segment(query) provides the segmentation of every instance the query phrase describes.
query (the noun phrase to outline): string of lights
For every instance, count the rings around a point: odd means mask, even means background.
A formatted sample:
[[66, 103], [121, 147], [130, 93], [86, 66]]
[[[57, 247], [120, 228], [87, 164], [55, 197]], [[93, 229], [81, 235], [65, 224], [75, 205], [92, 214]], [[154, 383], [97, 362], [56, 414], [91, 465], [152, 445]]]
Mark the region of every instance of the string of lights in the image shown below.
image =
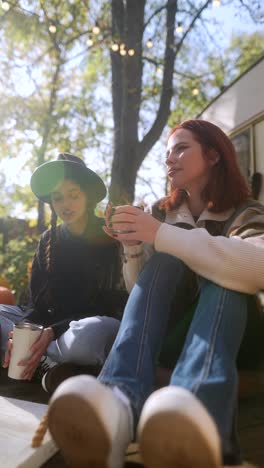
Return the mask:
[[[135, 54], [135, 50], [133, 48], [127, 49], [126, 45], [122, 43], [112, 42], [111, 47], [112, 51], [118, 52], [123, 56], [127, 55], [132, 56]], [[94, 45], [95, 41], [93, 36], [97, 36], [101, 33], [101, 29], [97, 21], [96, 21], [89, 34], [88, 38], [86, 42], [89, 47], [91, 47]], [[0, 0], [0, 5], [5, 12], [8, 12], [12, 6], [27, 12], [33, 15], [39, 16], [34, 12], [30, 12], [22, 8], [18, 5], [6, 0]], [[51, 19], [48, 29], [51, 34], [56, 34], [57, 30], [56, 24]], [[183, 33], [184, 29], [182, 22], [178, 22], [175, 30], [177, 34]], [[149, 50], [154, 46], [152, 38], [149, 38], [146, 42], [146, 46]], [[217, 7], [220, 6], [220, 0], [212, 0], [213, 7]]]
[[[122, 42], [113, 41], [110, 45], [111, 50], [115, 53], [119, 53], [123, 57], [127, 56], [132, 58], [136, 52], [134, 48], [127, 48], [126, 44]], [[92, 48], [96, 44], [96, 40], [101, 31], [100, 24], [96, 21], [88, 33], [88, 37], [86, 41], [88, 48]], [[37, 13], [26, 10], [18, 5], [10, 1], [6, 0], [0, 0], [0, 6], [4, 12], [8, 12], [11, 7], [16, 8], [33, 15], [40, 17]], [[179, 21], [176, 25], [175, 31], [177, 35], [181, 35], [185, 29], [183, 23]], [[48, 25], [48, 29], [50, 33], [55, 35], [57, 32], [57, 27], [54, 21], [50, 20], [50, 24]], [[145, 44], [148, 50], [153, 48], [154, 44], [152, 38], [149, 38]], [[219, 7], [221, 4], [221, 0], [212, 0], [212, 7]], [[196, 86], [192, 91], [193, 96], [198, 96], [200, 92], [198, 88]], [[156, 70], [157, 74], [161, 75], [163, 70], [159, 65]]]

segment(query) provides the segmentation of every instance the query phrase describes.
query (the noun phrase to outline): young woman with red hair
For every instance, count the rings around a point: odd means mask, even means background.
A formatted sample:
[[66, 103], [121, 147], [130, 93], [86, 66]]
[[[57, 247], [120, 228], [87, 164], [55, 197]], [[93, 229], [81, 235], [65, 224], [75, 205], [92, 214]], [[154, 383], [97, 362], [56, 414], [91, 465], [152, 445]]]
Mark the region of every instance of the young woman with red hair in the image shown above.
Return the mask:
[[[170, 130], [165, 160], [172, 193], [155, 205], [154, 216], [130, 206], [117, 207], [111, 217], [107, 217], [106, 233], [123, 243], [125, 260], [124, 267], [127, 288], [131, 291], [118, 334], [108, 358], [97, 380], [88, 376], [73, 377], [59, 387], [51, 400], [48, 419], [50, 431], [69, 462], [74, 466], [90, 466], [122, 468], [126, 447], [132, 439], [136, 428], [144, 464], [149, 468], [157, 468], [183, 466], [187, 468], [218, 468], [223, 463], [235, 465], [242, 461], [234, 427], [238, 383], [236, 360], [247, 320], [247, 297], [264, 288], [264, 208], [260, 203], [250, 200], [250, 190], [239, 169], [234, 148], [230, 140], [217, 126], [203, 120], [189, 120]], [[196, 299], [197, 305], [183, 348], [171, 376], [170, 385], [153, 392], [156, 365], [164, 338], [172, 322], [176, 322]], [[154, 252], [147, 261], [146, 245], [154, 245]]]

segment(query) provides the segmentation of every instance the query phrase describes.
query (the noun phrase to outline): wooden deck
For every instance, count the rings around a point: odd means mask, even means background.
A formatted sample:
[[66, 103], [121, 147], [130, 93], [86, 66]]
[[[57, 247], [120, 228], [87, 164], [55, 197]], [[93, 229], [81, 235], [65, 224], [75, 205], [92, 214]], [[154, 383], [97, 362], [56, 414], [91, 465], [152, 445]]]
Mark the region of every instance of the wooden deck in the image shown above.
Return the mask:
[[[259, 468], [264, 468], [264, 370], [259, 374], [254, 373], [243, 376], [243, 384], [241, 388], [241, 396], [239, 402], [239, 417], [238, 421], [241, 444], [245, 459], [250, 465], [244, 464], [242, 468], [248, 468], [253, 465]], [[0, 396], [8, 397], [26, 400], [39, 403], [48, 403], [49, 398], [38, 383], [24, 382], [14, 381], [8, 378], [6, 370], [1, 369], [0, 380]], [[59, 452], [43, 465], [43, 468], [67, 468]], [[138, 458], [131, 455], [127, 460], [131, 460], [126, 463], [126, 468], [140, 466], [132, 461]], [[134, 454], [136, 447], [132, 446], [130, 452]]]

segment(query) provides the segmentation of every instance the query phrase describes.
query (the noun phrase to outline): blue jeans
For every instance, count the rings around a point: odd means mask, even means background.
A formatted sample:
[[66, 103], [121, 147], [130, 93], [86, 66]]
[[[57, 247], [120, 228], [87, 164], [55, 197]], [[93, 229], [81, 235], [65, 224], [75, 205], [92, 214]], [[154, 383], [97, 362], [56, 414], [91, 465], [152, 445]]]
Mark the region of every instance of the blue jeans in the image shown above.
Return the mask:
[[[236, 358], [245, 328], [247, 317], [246, 295], [223, 288], [202, 278], [200, 282], [200, 295], [195, 314], [186, 338], [184, 347], [172, 375], [170, 384], [184, 387], [194, 393], [205, 406], [217, 425], [222, 442], [224, 453], [228, 454], [233, 450], [236, 440], [233, 429], [236, 407], [238, 380], [236, 366]], [[144, 403], [154, 388], [155, 367], [169, 321], [172, 301], [177, 300], [177, 293], [181, 297], [184, 290], [187, 291], [190, 270], [183, 262], [175, 257], [161, 253], [156, 253], [147, 262], [130, 294], [118, 334], [98, 380], [108, 385], [117, 385], [129, 398], [137, 421]]]

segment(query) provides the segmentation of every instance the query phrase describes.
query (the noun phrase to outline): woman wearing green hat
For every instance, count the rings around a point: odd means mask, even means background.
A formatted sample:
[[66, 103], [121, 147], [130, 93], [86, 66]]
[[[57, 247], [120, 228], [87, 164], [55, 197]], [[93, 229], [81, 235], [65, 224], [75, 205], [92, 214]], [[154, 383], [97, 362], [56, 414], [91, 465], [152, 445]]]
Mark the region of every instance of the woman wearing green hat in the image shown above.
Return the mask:
[[[60, 363], [68, 362], [81, 365], [91, 365], [101, 367], [112, 345], [119, 327], [119, 321], [127, 296], [120, 286], [121, 272], [120, 249], [118, 242], [110, 239], [102, 230], [104, 220], [95, 216], [94, 211], [97, 203], [106, 196], [106, 188], [100, 177], [87, 167], [81, 159], [68, 153], [59, 154], [58, 160], [45, 163], [36, 169], [31, 178], [31, 189], [38, 199], [50, 204], [52, 213], [51, 228], [43, 233], [33, 260], [30, 285], [30, 303], [27, 307], [15, 306], [0, 306], [0, 318], [2, 353], [4, 357], [4, 367], [8, 366], [10, 351], [5, 351], [8, 335], [14, 324], [24, 319], [44, 326], [44, 331], [32, 347], [32, 356], [21, 368], [21, 378], [31, 380], [44, 355], [48, 356], [53, 362]], [[63, 222], [57, 226], [57, 217]]]

